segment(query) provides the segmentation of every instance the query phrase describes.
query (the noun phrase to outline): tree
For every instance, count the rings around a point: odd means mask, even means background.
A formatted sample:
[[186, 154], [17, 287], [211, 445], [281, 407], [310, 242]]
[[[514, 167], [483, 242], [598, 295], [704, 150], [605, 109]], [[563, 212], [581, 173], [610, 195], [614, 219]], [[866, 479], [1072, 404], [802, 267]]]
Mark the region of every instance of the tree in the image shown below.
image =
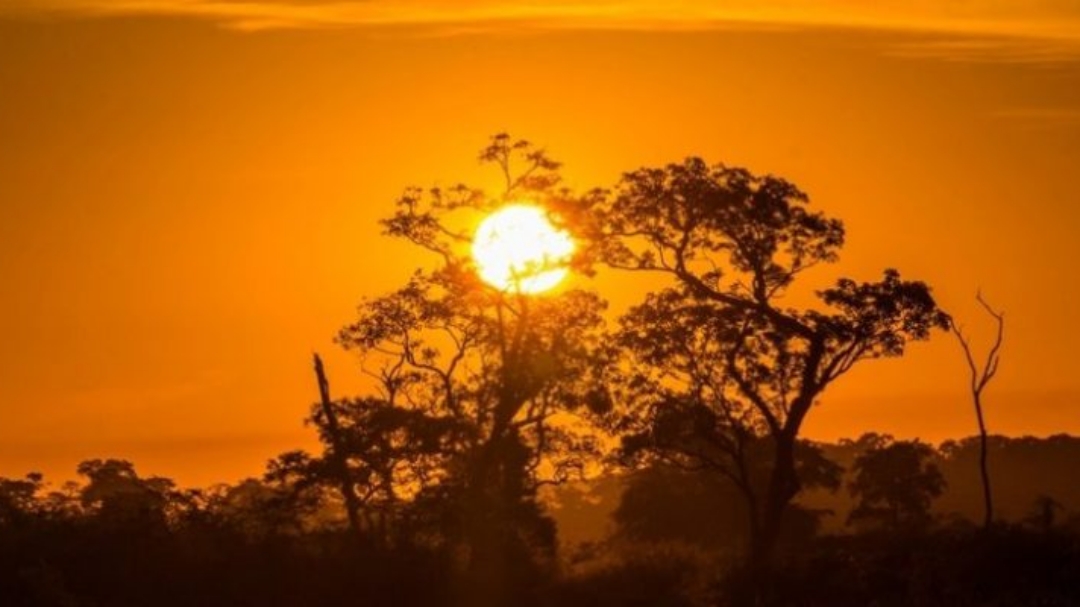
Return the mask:
[[44, 477], [39, 473], [29, 473], [22, 479], [11, 479], [0, 477], [0, 527], [16, 525], [38, 513], [42, 509], [37, 497], [44, 485]]
[[891, 529], [920, 528], [931, 521], [931, 502], [942, 493], [945, 487], [945, 480], [937, 465], [930, 461], [934, 456], [934, 448], [918, 441], [895, 441], [888, 438], [857, 456], [853, 466], [854, 479], [849, 483], [849, 491], [858, 500], [848, 519], [849, 524], [871, 524]]
[[253, 478], [249, 478], [232, 485], [220, 487], [212, 499], [211, 509], [227, 528], [238, 532], [249, 540], [260, 541], [275, 537], [296, 536], [310, 530], [312, 520], [318, 505], [318, 498], [309, 492], [297, 491], [292, 487]]
[[[901, 356], [909, 342], [928, 338], [933, 328], [947, 329], [949, 319], [937, 306], [925, 283], [902, 280], [898, 272], [888, 269], [881, 280], [861, 283], [845, 278], [818, 292], [816, 306], [800, 308], [786, 306], [781, 299], [799, 276], [817, 265], [836, 261], [845, 236], [841, 221], [807, 209], [808, 197], [794, 185], [781, 179], [691, 158], [683, 163], [629, 172], [613, 192], [590, 197], [592, 254], [608, 266], [626, 271], [659, 273], [672, 279], [671, 286], [649, 295], [622, 320], [619, 338], [638, 372], [623, 395], [662, 432], [671, 411], [684, 412], [694, 420], [694, 439], [663, 446], [696, 465], [706, 466], [736, 483], [748, 505], [752, 541], [747, 563], [761, 591], [784, 514], [800, 487], [795, 450], [805, 417], [827, 387], [863, 360]], [[768, 447], [770, 464], [761, 472], [747, 467], [748, 452], [762, 438]]]
[[407, 191], [397, 204], [397, 212], [383, 222], [386, 232], [434, 254], [438, 266], [417, 273], [399, 290], [362, 302], [357, 320], [340, 331], [339, 343], [360, 354], [364, 370], [376, 380], [378, 395], [374, 397], [386, 411], [410, 411], [430, 420], [443, 420], [455, 429], [437, 449], [443, 476], [415, 496], [417, 504], [436, 504], [443, 509], [443, 531], [464, 544], [472, 604], [507, 602], [508, 579], [529, 574], [527, 565], [513, 573], [509, 568], [554, 550], [554, 528], [536, 503], [536, 490], [541, 484], [561, 481], [580, 473], [597, 448], [593, 436], [580, 430], [579, 412], [606, 407], [608, 399], [601, 383], [604, 302], [594, 294], [574, 289], [534, 298], [513, 288], [502, 291], [480, 282], [468, 252], [469, 236], [462, 223], [511, 201], [527, 200], [552, 211], [555, 222], [561, 209], [572, 211], [578, 203], [566, 192], [558, 188], [558, 164], [529, 143], [498, 134], [479, 158], [500, 168], [506, 190], [493, 198], [466, 186]]
[[445, 478], [447, 457], [465, 429], [457, 420], [447, 416], [434, 416], [421, 411], [391, 405], [385, 400], [373, 396], [326, 402], [315, 405], [309, 421], [317, 427], [325, 450], [319, 457], [300, 451], [284, 453], [270, 463], [265, 478], [298, 494], [318, 489], [315, 496], [323, 498], [328, 491], [338, 495], [352, 533], [385, 548], [399, 534], [395, 522], [409, 514], [410, 500], [421, 493], [432, 489]]
[[78, 474], [87, 478], [87, 484], [81, 488], [80, 497], [83, 508], [93, 513], [101, 520], [113, 525], [137, 528], [141, 526], [162, 527], [167, 523], [168, 508], [174, 493], [174, 482], [164, 477], [139, 477], [131, 461], [111, 459], [95, 459], [81, 462], [77, 468]]
[[[333, 400], [321, 358], [316, 354], [313, 360], [321, 399], [314, 404], [307, 421], [316, 427], [324, 451], [319, 457], [300, 450], [283, 453], [270, 462], [264, 479], [299, 495], [307, 492], [318, 501], [332, 501], [330, 494], [337, 494], [352, 534], [359, 539], [368, 539], [385, 548], [395, 534], [395, 521], [403, 516], [410, 498], [429, 488], [442, 479], [447, 454], [465, 429], [463, 424], [448, 415], [438, 415], [419, 409], [395, 406], [391, 400], [377, 396]], [[396, 387], [390, 378], [384, 378], [383, 388], [393, 391]]]
[[1033, 501], [1031, 512], [1024, 519], [1024, 523], [1032, 526], [1044, 532], [1050, 532], [1058, 521], [1058, 513], [1064, 510], [1064, 506], [1050, 495], [1041, 494]]
[[972, 397], [978, 423], [980, 440], [980, 449], [979, 466], [983, 492], [984, 508], [984, 528], [989, 528], [993, 521], [993, 505], [990, 476], [988, 466], [988, 438], [983, 409], [982, 396], [985, 389], [998, 372], [1000, 360], [1000, 353], [1004, 337], [1004, 315], [991, 307], [979, 293], [977, 297], [978, 304], [996, 321], [996, 335], [993, 343], [988, 351], [985, 361], [980, 367], [977, 363], [969, 340], [961, 327], [952, 322], [951, 328], [961, 347], [970, 373], [969, 386]]
[[[633, 471], [625, 480], [626, 488], [612, 517], [618, 526], [618, 536], [637, 541], [676, 541], [715, 550], [735, 550], [747, 541], [746, 504], [735, 485], [709, 469], [688, 469], [657, 463]], [[800, 443], [798, 450], [798, 464], [803, 481], [809, 485], [818, 485], [834, 490], [840, 486], [842, 469], [825, 459], [813, 445]], [[821, 512], [793, 506], [781, 532], [784, 543], [795, 543], [809, 539], [816, 533]], [[767, 455], [763, 450], [758, 450], [759, 455]]]

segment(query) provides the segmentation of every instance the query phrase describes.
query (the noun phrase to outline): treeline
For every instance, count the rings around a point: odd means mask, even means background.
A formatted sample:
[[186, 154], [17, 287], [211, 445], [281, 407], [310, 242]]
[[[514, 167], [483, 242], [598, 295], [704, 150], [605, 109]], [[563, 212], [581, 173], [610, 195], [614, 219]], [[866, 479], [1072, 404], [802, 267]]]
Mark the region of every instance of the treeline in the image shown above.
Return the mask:
[[367, 604], [374, 605], [439, 604], [448, 598], [446, 555], [418, 541], [379, 547], [370, 536], [356, 537], [341, 526], [342, 511], [333, 502], [275, 481], [255, 479], [203, 489], [177, 489], [170, 479], [140, 476], [130, 462], [119, 460], [92, 460], [78, 466], [82, 481], [50, 488], [39, 475], [0, 480], [0, 603], [6, 606], [57, 606], [328, 605]]
[[[1057, 435], [1045, 438], [990, 436], [988, 442], [988, 454], [990, 470], [993, 480], [993, 500], [997, 519], [1014, 523], [1032, 523], [1050, 516], [1055, 526], [1080, 513], [1080, 438], [1066, 435]], [[931, 461], [941, 472], [945, 485], [944, 492], [932, 503], [932, 514], [939, 519], [980, 521], [982, 516], [982, 498], [978, 470], [979, 447], [977, 436], [960, 440], [947, 441], [931, 451]], [[853, 504], [849, 492], [838, 492], [828, 497], [814, 494], [804, 496], [803, 501], [816, 507], [833, 509], [835, 515], [824, 522], [831, 531], [844, 521]], [[849, 469], [868, 440], [874, 440], [872, 435], [855, 441], [844, 441], [837, 445], [821, 445], [828, 458]]]
[[[293, 453], [272, 460], [263, 478], [200, 489], [182, 489], [166, 478], [140, 476], [130, 461], [93, 459], [78, 466], [79, 481], [54, 486], [35, 473], [21, 479], [0, 479], [0, 597], [11, 606], [80, 605], [469, 605], [447, 505], [433, 501], [410, 503], [390, 527], [367, 508], [363, 533], [352, 534], [339, 494], [330, 487], [306, 484], [281, 473], [283, 462], [297, 458]], [[980, 498], [973, 458], [977, 456], [976, 438], [946, 443], [939, 448], [869, 433], [857, 440], [812, 445], [829, 460], [832, 479], [800, 498], [782, 532], [779, 564], [773, 572], [774, 603], [794, 605], [952, 605], [1069, 605], [1080, 599], [1080, 492], [1074, 471], [1080, 464], [1080, 438], [1059, 435], [1045, 439], [993, 437], [993, 461], [1002, 511], [1016, 514], [986, 534], [978, 529]], [[730, 485], [711, 476], [660, 464], [625, 474], [543, 490], [535, 522], [561, 541], [541, 574], [532, 567], [536, 554], [522, 554], [516, 581], [530, 605], [712, 605], [732, 599], [732, 576], [747, 541], [745, 505]]]
[[[737, 549], [745, 537], [745, 511], [730, 485], [707, 476], [668, 467], [654, 467], [636, 472], [603, 477], [555, 488], [545, 493], [546, 503], [559, 526], [561, 543], [568, 546], [599, 543], [616, 538], [646, 541], [686, 543], [719, 549]], [[912, 503], [927, 528], [966, 528], [981, 520], [982, 495], [978, 475], [978, 437], [914, 448], [923, 463], [916, 469], [895, 450], [881, 458], [881, 447], [897, 443], [888, 436], [870, 433], [853, 440], [813, 444], [840, 469], [839, 482], [827, 487], [807, 488], [796, 501], [800, 509], [789, 526], [793, 533], [802, 522], [802, 536], [841, 535], [865, 532], [876, 526], [886, 526], [890, 521], [867, 521], [867, 506], [854, 515], [865, 492], [854, 486], [858, 472], [865, 469], [862, 490], [874, 484], [891, 491], [890, 500]], [[991, 436], [991, 463], [995, 485], [994, 497], [1001, 521], [1033, 530], [1055, 530], [1080, 532], [1080, 485], [1076, 472], [1080, 467], [1080, 438], [1066, 435], [1044, 438]], [[869, 451], [877, 451], [884, 465], [856, 467], [857, 460]], [[909, 441], [900, 441], [902, 449], [913, 444]]]

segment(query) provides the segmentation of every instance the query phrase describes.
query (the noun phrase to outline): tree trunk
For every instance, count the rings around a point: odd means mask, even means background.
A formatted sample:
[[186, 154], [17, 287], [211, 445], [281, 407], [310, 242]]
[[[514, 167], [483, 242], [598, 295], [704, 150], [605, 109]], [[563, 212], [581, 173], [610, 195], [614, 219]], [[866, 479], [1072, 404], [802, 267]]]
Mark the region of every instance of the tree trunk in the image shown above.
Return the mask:
[[976, 412], [980, 436], [980, 473], [982, 482], [984, 505], [984, 529], [989, 529], [993, 522], [993, 511], [992, 496], [988, 466], [988, 440], [981, 399], [982, 393], [992, 379], [997, 375], [1000, 361], [1000, 353], [1004, 337], [1004, 314], [995, 310], [985, 301], [980, 293], [975, 297], [987, 313], [995, 319], [997, 326], [996, 338], [987, 355], [985, 363], [980, 367], [975, 360], [970, 343], [959, 326], [952, 322], [952, 331], [960, 344], [970, 371], [970, 388]]
[[540, 571], [532, 560], [532, 545], [528, 538], [529, 530], [534, 523], [530, 509], [522, 507], [535, 497], [525, 476], [528, 452], [517, 432], [510, 429], [481, 447], [477, 458], [472, 462], [464, 507], [465, 539], [469, 549], [469, 559], [466, 565], [463, 604], [469, 607], [498, 607], [521, 604]]
[[489, 438], [488, 442], [479, 447], [476, 456], [469, 466], [468, 477], [462, 510], [465, 543], [468, 549], [468, 557], [465, 567], [463, 585], [460, 594], [462, 606], [472, 607], [499, 607], [507, 602], [507, 596], [504, 547], [505, 490], [500, 463], [502, 447], [499, 438]]
[[975, 400], [975, 405], [980, 434], [980, 471], [982, 483], [984, 504], [984, 528], [989, 530], [993, 521], [993, 509], [991, 488], [991, 484], [988, 467], [988, 437], [984, 419], [980, 396], [976, 393]]
[[314, 366], [320, 393], [320, 405], [326, 420], [327, 433], [330, 439], [328, 449], [334, 471], [345, 506], [350, 529], [355, 537], [360, 538], [362, 530], [359, 513], [359, 499], [355, 491], [355, 486], [348, 474], [345, 452], [343, 446], [344, 442], [336, 414], [333, 409], [329, 386], [322, 361], [318, 354], [314, 354]]
[[759, 607], [767, 605], [773, 562], [785, 514], [792, 500], [798, 491], [798, 481], [795, 470], [795, 441], [785, 434], [776, 438], [774, 461], [763, 503], [758, 510], [755, 522], [751, 526], [751, 539], [746, 565], [746, 586], [736, 594], [735, 603], [740, 607]]

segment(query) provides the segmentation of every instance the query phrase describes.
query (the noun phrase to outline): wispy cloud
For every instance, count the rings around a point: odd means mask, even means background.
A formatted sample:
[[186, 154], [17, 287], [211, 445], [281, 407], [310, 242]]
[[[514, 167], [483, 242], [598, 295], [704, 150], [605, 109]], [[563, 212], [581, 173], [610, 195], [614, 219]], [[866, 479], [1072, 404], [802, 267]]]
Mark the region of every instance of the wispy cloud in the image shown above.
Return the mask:
[[1016, 123], [1027, 129], [1059, 131], [1067, 129], [1080, 129], [1080, 108], [1058, 107], [1026, 107], [999, 111], [994, 113], [995, 117]]
[[1075, 38], [1026, 35], [995, 35], [988, 33], [954, 32], [947, 35], [925, 36], [894, 43], [886, 53], [892, 56], [915, 59], [935, 59], [955, 62], [1042, 65], [1055, 65], [1080, 62], [1080, 39]]
[[549, 2], [537, 0], [62, 0], [5, 0], [0, 6], [0, 13], [63, 16], [88, 16], [162, 15], [208, 19], [227, 27], [245, 30], [395, 25], [498, 27], [508, 25], [545, 28], [649, 29], [708, 29], [734, 24], [823, 25], [940, 31], [1032, 37], [1056, 40], [1080, 40], [1080, 2], [1073, 0], [990, 0], [960, 3], [935, 0], [744, 0], [569, 0]]

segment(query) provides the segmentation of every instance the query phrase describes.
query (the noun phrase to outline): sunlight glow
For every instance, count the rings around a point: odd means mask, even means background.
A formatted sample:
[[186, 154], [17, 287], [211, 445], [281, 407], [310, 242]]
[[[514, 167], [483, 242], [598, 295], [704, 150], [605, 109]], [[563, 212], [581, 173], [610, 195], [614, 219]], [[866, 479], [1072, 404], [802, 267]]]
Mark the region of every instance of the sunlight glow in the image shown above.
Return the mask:
[[500, 209], [485, 218], [476, 231], [472, 247], [472, 254], [478, 265], [480, 277], [489, 284], [501, 290], [535, 294], [554, 288], [568, 273], [567, 264], [574, 250], [574, 243], [568, 233], [553, 226], [543, 208], [524, 204], [514, 204]]

